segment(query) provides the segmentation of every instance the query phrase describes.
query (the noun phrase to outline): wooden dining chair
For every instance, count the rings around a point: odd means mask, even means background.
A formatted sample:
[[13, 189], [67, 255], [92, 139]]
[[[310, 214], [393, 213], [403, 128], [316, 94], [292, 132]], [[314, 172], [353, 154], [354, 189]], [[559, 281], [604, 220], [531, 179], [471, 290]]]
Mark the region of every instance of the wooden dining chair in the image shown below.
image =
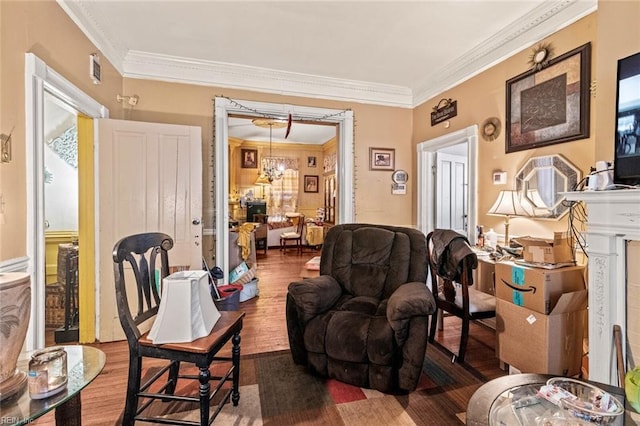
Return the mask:
[[466, 347], [468, 339], [470, 321], [495, 317], [495, 297], [491, 295], [469, 287], [473, 284], [472, 272], [477, 266], [477, 258], [470, 247], [466, 237], [453, 231], [436, 229], [427, 236], [431, 282], [431, 290], [435, 298], [437, 310], [431, 318], [429, 341], [433, 342], [435, 337], [438, 314], [445, 312], [460, 318], [462, 322], [461, 334], [458, 354], [452, 357], [460, 363], [464, 362]]
[[288, 243], [293, 240], [294, 244], [294, 247], [298, 249], [298, 253], [302, 255], [302, 241], [304, 226], [304, 222], [305, 216], [301, 214], [300, 215], [291, 217], [296, 229], [295, 231], [285, 232], [280, 235], [280, 245], [282, 251], [286, 251]]
[[256, 250], [260, 249], [264, 249], [264, 254], [266, 255], [268, 251], [268, 215], [264, 214], [255, 214], [254, 217], [255, 221], [260, 224], [256, 229], [254, 233], [255, 235]]
[[[148, 322], [157, 315], [161, 299], [161, 280], [169, 274], [168, 252], [174, 245], [172, 238], [162, 233], [145, 233], [125, 237], [115, 244], [113, 251], [116, 299], [119, 318], [127, 339], [129, 350], [129, 369], [123, 424], [132, 425], [137, 421], [172, 424], [210, 425], [229, 398], [236, 407], [239, 400], [240, 332], [242, 328], [244, 313], [236, 311], [220, 311], [221, 316], [207, 336], [185, 343], [154, 344], [143, 327], [150, 328]], [[152, 417], [147, 408], [156, 400], [164, 402], [174, 401], [189, 402], [199, 405], [200, 416], [199, 421], [189, 421], [167, 418], [165, 413], [157, 414], [163, 417]], [[143, 383], [141, 378], [143, 358], [158, 358], [170, 361]], [[199, 384], [197, 395], [174, 395], [178, 379], [198, 380]], [[211, 376], [210, 367], [213, 362], [223, 362], [230, 365], [222, 375]], [[182, 362], [194, 364], [198, 369], [198, 374], [180, 374], [180, 366]], [[222, 357], [215, 354], [231, 340], [231, 357]], [[210, 401], [219, 391], [222, 395], [220, 402], [210, 416]], [[150, 390], [151, 385], [166, 375], [167, 379], [158, 389]], [[228, 379], [232, 379], [232, 387], [223, 388], [222, 384]], [[219, 380], [212, 390], [211, 379]]]

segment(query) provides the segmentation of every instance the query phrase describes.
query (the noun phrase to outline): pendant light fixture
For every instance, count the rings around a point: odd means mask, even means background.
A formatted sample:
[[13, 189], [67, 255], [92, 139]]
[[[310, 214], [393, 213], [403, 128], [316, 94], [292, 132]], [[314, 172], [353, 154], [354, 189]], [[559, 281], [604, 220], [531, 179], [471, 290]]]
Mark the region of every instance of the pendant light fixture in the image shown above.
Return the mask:
[[252, 120], [252, 123], [259, 127], [269, 127], [269, 157], [262, 157], [262, 170], [260, 175], [257, 180], [261, 182], [267, 181], [271, 183], [275, 180], [280, 179], [284, 173], [284, 167], [279, 162], [277, 158], [273, 157], [272, 152], [272, 134], [273, 128], [283, 128], [287, 126], [287, 122], [282, 120], [266, 119], [261, 118]]

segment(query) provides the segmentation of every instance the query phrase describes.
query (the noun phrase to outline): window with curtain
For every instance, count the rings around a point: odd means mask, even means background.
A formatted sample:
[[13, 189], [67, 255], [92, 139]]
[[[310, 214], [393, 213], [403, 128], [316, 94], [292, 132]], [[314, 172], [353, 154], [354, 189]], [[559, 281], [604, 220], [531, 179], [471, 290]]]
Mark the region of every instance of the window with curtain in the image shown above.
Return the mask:
[[269, 216], [274, 218], [283, 217], [287, 213], [297, 211], [298, 204], [299, 176], [297, 159], [280, 158], [278, 162], [279, 165], [284, 168], [284, 172], [281, 178], [273, 180], [270, 186], [266, 187], [265, 196], [267, 205], [267, 209]]

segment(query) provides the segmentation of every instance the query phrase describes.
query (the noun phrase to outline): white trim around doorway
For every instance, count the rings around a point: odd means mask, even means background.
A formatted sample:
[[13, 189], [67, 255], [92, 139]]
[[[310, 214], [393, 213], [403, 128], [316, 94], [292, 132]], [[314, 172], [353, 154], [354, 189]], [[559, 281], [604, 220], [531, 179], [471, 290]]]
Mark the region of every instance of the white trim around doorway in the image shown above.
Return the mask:
[[[215, 125], [214, 170], [214, 199], [215, 203], [214, 216], [214, 229], [216, 264], [227, 272], [229, 267], [229, 210], [228, 206], [229, 192], [229, 157], [228, 120], [229, 114], [241, 113], [246, 115], [248, 111], [255, 111], [265, 115], [278, 116], [285, 118], [290, 114], [294, 116], [303, 116], [308, 119], [338, 124], [338, 162], [336, 171], [338, 182], [338, 212], [337, 223], [351, 223], [355, 221], [354, 171], [354, 125], [353, 112], [349, 110], [339, 110], [284, 104], [269, 103], [249, 101], [232, 101], [225, 97], [216, 97], [214, 108]], [[225, 274], [224, 283], [228, 281], [228, 274]]]

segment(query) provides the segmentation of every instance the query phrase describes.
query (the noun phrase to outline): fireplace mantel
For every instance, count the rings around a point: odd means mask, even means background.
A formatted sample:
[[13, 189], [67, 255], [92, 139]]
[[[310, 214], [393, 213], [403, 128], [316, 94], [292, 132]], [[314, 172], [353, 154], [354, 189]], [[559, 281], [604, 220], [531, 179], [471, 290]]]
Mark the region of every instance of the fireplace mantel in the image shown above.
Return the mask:
[[626, 337], [626, 266], [625, 245], [628, 240], [640, 240], [640, 189], [626, 189], [624, 190], [570, 192], [564, 194], [567, 201], [584, 201], [587, 211], [586, 248], [588, 256], [589, 314], [589, 379], [617, 386], [616, 360], [613, 339], [613, 325], [618, 324]]

